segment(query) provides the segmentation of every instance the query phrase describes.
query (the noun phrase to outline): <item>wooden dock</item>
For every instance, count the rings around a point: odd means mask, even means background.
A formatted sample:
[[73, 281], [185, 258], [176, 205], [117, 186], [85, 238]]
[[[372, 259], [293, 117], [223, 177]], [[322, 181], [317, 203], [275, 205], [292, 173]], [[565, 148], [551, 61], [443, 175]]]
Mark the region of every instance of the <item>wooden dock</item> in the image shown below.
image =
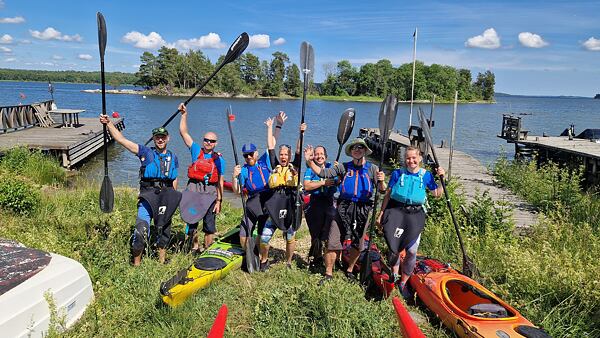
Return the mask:
[[[59, 157], [62, 166], [70, 169], [79, 164], [95, 152], [103, 147], [103, 129], [101, 124], [97, 118], [79, 118], [79, 124], [72, 128], [63, 128], [59, 123], [51, 127], [45, 127], [35, 126], [0, 135], [0, 151], [4, 150], [17, 146], [23, 146], [33, 149], [39, 149]], [[123, 118], [121, 118], [112, 120], [117, 128], [122, 131], [125, 127]], [[109, 133], [109, 141], [113, 140]]]
[[574, 136], [574, 131], [570, 129], [570, 136], [542, 136], [528, 135], [528, 131], [522, 128], [522, 121], [520, 117], [515, 117], [511, 115], [504, 115], [501, 133], [498, 137], [504, 139], [509, 143], [515, 143], [515, 158], [519, 158], [530, 159], [534, 158], [540, 163], [551, 161], [573, 168], [584, 166], [584, 174], [585, 184], [590, 185], [600, 185], [600, 142], [594, 139], [578, 138]]
[[[513, 220], [519, 234], [525, 227], [526, 229], [538, 221], [538, 215], [534, 208], [508, 190], [500, 187], [496, 183], [493, 177], [483, 165], [478, 160], [467, 154], [454, 149], [452, 165], [452, 175], [451, 179], [458, 181], [462, 187], [461, 195], [462, 193], [468, 202], [473, 202], [476, 194], [480, 195], [486, 191], [494, 201], [504, 201], [511, 205]], [[423, 151], [425, 148], [424, 142], [419, 142], [420, 137], [416, 134], [411, 137], [392, 132], [390, 139], [385, 147], [386, 153], [385, 157], [394, 159], [398, 163], [403, 163], [404, 152], [406, 147], [410, 145], [416, 146]], [[376, 128], [362, 128], [359, 136], [364, 138], [369, 146], [373, 149], [375, 153], [379, 153], [379, 130]], [[441, 166], [447, 169], [449, 160], [449, 148], [442, 148], [436, 145], [436, 153]]]

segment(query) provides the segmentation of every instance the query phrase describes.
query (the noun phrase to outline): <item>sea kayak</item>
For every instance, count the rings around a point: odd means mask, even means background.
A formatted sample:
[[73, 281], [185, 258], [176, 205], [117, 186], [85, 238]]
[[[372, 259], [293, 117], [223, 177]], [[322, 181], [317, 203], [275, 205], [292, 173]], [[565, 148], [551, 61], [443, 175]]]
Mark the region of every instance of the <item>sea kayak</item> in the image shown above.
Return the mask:
[[410, 284], [422, 302], [441, 319], [444, 325], [453, 331], [460, 337], [498, 337], [503, 338], [516, 337], [541, 338], [550, 337], [545, 331], [535, 326], [510, 305], [472, 279], [460, 273], [446, 264], [435, 259], [423, 257], [418, 257], [414, 272], [410, 279]]
[[14, 241], [0, 239], [0, 337], [44, 337], [48, 335], [51, 316], [49, 301], [53, 303], [57, 312], [65, 320], [60, 323], [53, 323], [60, 329], [66, 329], [72, 326], [83, 314], [94, 297], [91, 281], [86, 269], [77, 261], [60, 255], [26, 247]]
[[[372, 274], [373, 286], [375, 286], [384, 298], [388, 298], [394, 288], [394, 283], [390, 279], [391, 271], [384, 263], [380, 252], [376, 244], [372, 242], [370, 253], [372, 261]], [[353, 269], [353, 272], [358, 274], [360, 271], [361, 262], [366, 254], [366, 250], [361, 253], [361, 254]], [[342, 265], [347, 268], [348, 265], [350, 254], [348, 249], [342, 251]], [[365, 246], [369, 245], [368, 236], [365, 236]]]
[[168, 281], [161, 283], [160, 290], [163, 302], [172, 307], [178, 306], [197, 291], [206, 287], [212, 283], [222, 278], [234, 269], [238, 269], [242, 263], [244, 252], [240, 244], [239, 237], [239, 228], [235, 228], [216, 241], [196, 259], [192, 265], [188, 268], [180, 271]]
[[397, 315], [402, 335], [403, 338], [426, 338], [426, 337], [416, 324], [402, 303], [397, 297], [393, 297], [392, 302]]

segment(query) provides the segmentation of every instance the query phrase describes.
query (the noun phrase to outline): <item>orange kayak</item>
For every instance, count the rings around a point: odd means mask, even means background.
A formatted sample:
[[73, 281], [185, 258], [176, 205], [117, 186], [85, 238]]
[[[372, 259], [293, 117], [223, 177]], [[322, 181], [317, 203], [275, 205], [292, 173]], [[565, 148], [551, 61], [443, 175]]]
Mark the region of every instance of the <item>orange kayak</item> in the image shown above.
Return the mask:
[[517, 337], [539, 338], [550, 337], [545, 331], [535, 326], [510, 305], [472, 279], [463, 275], [448, 265], [435, 259], [423, 257], [418, 257], [414, 273], [410, 279], [410, 284], [424, 304], [441, 319], [444, 325], [453, 331], [460, 337], [498, 337], [502, 338]]

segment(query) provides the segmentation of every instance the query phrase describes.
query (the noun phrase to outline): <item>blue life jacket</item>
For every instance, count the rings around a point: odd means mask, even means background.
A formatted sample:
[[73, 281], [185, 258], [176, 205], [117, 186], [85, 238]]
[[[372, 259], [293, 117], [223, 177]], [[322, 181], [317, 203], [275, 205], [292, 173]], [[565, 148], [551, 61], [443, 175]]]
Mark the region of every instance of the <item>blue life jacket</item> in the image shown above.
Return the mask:
[[365, 202], [369, 201], [373, 192], [373, 188], [372, 181], [369, 175], [370, 162], [366, 162], [362, 167], [358, 168], [354, 166], [353, 162], [343, 163], [346, 173], [340, 185], [340, 194], [339, 198], [346, 200], [350, 200], [354, 202]]
[[408, 174], [405, 168], [400, 169], [401, 175], [396, 183], [392, 188], [390, 197], [399, 202], [410, 205], [421, 205], [425, 204], [426, 198], [426, 191], [423, 178], [426, 173], [426, 169], [420, 168], [417, 176]]
[[270, 171], [265, 163], [258, 160], [255, 165], [251, 166], [245, 165], [248, 171], [248, 177], [245, 183], [244, 181], [244, 186], [251, 194], [260, 192], [265, 190], [269, 188], [268, 182], [270, 175]]
[[140, 178], [143, 180], [161, 180], [172, 181], [177, 178], [177, 171], [174, 164], [176, 160], [176, 158], [169, 149], [165, 154], [158, 153], [155, 148], [150, 148], [154, 151], [148, 154], [152, 154], [152, 158], [142, 158], [142, 164], [140, 168]]

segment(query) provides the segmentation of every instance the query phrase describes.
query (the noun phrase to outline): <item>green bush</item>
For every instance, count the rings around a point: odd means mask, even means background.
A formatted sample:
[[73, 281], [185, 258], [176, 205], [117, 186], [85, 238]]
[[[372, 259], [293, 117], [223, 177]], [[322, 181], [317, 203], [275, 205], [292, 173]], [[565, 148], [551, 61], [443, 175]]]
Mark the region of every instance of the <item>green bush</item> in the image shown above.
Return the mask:
[[31, 151], [24, 147], [19, 147], [8, 150], [0, 160], [0, 170], [6, 171], [15, 176], [25, 177], [38, 184], [55, 186], [58, 185], [65, 185], [67, 181], [66, 171], [61, 167], [55, 159], [42, 153], [38, 150]]
[[8, 175], [0, 179], [0, 208], [8, 210], [21, 215], [28, 215], [34, 213], [39, 206], [41, 198], [37, 188], [19, 178], [11, 177]]

